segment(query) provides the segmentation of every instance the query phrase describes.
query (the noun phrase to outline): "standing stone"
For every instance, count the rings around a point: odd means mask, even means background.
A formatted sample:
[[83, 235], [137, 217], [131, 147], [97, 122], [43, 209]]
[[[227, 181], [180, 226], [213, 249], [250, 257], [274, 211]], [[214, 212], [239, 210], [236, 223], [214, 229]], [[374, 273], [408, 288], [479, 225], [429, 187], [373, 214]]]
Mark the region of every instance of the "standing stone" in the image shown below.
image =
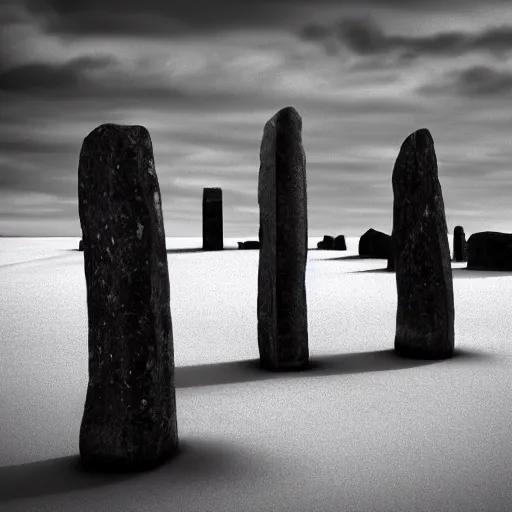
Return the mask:
[[456, 226], [454, 230], [453, 238], [454, 256], [454, 260], [457, 262], [467, 261], [466, 255], [467, 253], [466, 246], [466, 242], [464, 230], [462, 226]]
[[481, 270], [512, 271], [512, 234], [497, 232], [480, 232], [471, 234], [468, 240], [468, 257], [467, 270]]
[[259, 241], [251, 240], [250, 241], [246, 241], [242, 243], [242, 247], [238, 247], [246, 250], [255, 249], [259, 249], [260, 247], [260, 243]]
[[83, 250], [83, 240], [80, 240], [79, 242], [79, 246], [78, 250], [82, 252], [83, 252], [84, 248]]
[[334, 239], [333, 237], [328, 235], [324, 235], [323, 240], [317, 243], [317, 248], [321, 250], [333, 250], [334, 246]]
[[223, 250], [223, 220], [222, 197], [222, 188], [204, 188], [203, 193], [202, 214], [203, 212], [203, 250]]
[[84, 261], [88, 310], [89, 380], [80, 432], [79, 446], [81, 458], [86, 468], [118, 471], [148, 469], [164, 461], [178, 449], [174, 369], [174, 356], [169, 291], [169, 280], [160, 191], [154, 163], [152, 144], [149, 134], [145, 127], [104, 124], [92, 131], [84, 140], [80, 155], [78, 173], [79, 213], [84, 245]]
[[344, 235], [338, 235], [334, 240], [334, 250], [339, 250], [343, 251], [347, 249]]
[[454, 348], [454, 302], [450, 256], [443, 198], [438, 176], [437, 161], [432, 137], [428, 129], [421, 129], [410, 135], [402, 145], [394, 167], [392, 179], [394, 198], [392, 246], [394, 257], [398, 298], [396, 324], [395, 350], [405, 356], [429, 359], [442, 359], [452, 356]]
[[258, 339], [261, 367], [271, 370], [301, 369], [307, 367], [309, 358], [305, 280], [307, 257], [307, 211], [306, 160], [302, 142], [302, 119], [294, 107], [286, 107], [275, 114], [265, 125], [260, 152], [258, 200], [260, 208], [261, 243], [259, 257], [257, 314], [258, 318]]
[[392, 252], [391, 244], [392, 246], [391, 236], [371, 228], [363, 234], [360, 238], [358, 246], [358, 253], [361, 258], [373, 258], [388, 259]]

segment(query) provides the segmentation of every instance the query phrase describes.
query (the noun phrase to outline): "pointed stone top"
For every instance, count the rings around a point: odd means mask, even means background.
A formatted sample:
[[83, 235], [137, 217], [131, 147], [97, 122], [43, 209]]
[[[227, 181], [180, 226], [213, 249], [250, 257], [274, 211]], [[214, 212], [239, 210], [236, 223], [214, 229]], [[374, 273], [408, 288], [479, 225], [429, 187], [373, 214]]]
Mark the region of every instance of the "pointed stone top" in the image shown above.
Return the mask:
[[282, 117], [283, 116], [288, 116], [297, 117], [301, 118], [297, 110], [292, 106], [288, 106], [279, 110], [276, 114], [276, 116]]
[[403, 143], [402, 146], [412, 147], [418, 151], [431, 149], [434, 145], [433, 137], [428, 129], [423, 128], [414, 132], [407, 137]]
[[299, 129], [302, 130], [302, 119], [298, 112], [293, 106], [288, 106], [278, 111], [274, 116], [273, 119], [278, 122], [292, 123], [294, 122], [299, 124]]

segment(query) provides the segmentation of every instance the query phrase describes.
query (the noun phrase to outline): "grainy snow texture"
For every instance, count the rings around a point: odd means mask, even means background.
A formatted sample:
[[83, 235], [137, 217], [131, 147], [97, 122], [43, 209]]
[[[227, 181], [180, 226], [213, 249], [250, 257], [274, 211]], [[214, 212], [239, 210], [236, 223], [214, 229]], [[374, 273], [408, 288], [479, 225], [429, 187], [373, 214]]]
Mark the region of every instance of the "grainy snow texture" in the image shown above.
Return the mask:
[[256, 311], [258, 251], [237, 251], [237, 238], [225, 239], [225, 252], [203, 253], [201, 239], [167, 239], [176, 370], [178, 428], [182, 453], [154, 471], [138, 475], [111, 477], [84, 474], [77, 469], [79, 428], [84, 405], [88, 365], [86, 291], [82, 253], [76, 251], [80, 237], [65, 239], [0, 239], [0, 467], [0, 510], [4, 512], [127, 512], [216, 512], [503, 512], [512, 509], [512, 359], [510, 303], [512, 272], [464, 271], [465, 263], [452, 263], [456, 318], [456, 349], [454, 358], [440, 361], [404, 360], [393, 355], [396, 311], [396, 276], [385, 271], [386, 261], [349, 259], [357, 253], [358, 239], [347, 237], [347, 252], [316, 251], [319, 237], [309, 239], [307, 278], [310, 361], [317, 365], [307, 372], [278, 374], [257, 369], [258, 355]]

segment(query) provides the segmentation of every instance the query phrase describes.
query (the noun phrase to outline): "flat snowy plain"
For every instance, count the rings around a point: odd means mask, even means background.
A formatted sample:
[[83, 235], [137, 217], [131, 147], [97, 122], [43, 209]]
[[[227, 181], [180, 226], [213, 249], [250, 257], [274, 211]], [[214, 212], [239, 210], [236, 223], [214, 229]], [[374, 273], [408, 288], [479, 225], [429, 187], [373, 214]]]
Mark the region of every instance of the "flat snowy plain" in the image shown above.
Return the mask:
[[213, 253], [183, 252], [178, 249], [200, 247], [201, 238], [167, 238], [176, 372], [178, 425], [181, 453], [153, 472], [115, 476], [85, 474], [78, 465], [78, 439], [87, 383], [87, 312], [83, 254], [76, 251], [79, 238], [0, 238], [0, 511], [218, 512], [504, 512], [512, 509], [512, 273], [466, 271], [464, 263], [453, 263], [456, 356], [446, 361], [420, 361], [401, 359], [393, 354], [396, 307], [396, 275], [384, 271], [385, 260], [356, 260], [358, 238], [347, 238], [348, 251], [317, 251], [314, 237], [309, 239], [307, 287], [310, 358], [315, 367], [303, 373], [271, 374], [257, 368], [258, 349], [256, 312], [258, 251], [238, 251], [235, 239], [225, 239], [226, 251]]

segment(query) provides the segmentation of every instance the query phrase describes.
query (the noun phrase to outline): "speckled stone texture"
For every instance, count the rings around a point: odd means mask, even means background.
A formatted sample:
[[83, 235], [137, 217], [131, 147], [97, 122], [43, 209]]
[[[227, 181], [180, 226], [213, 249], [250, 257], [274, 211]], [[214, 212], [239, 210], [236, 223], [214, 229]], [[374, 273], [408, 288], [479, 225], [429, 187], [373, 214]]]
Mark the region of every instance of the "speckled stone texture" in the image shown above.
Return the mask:
[[428, 129], [421, 129], [410, 135], [402, 145], [394, 167], [392, 179], [394, 199], [392, 243], [396, 272], [397, 294], [397, 306], [395, 350], [400, 354], [408, 357], [426, 359], [443, 359], [452, 356], [454, 348], [454, 303], [450, 254], [443, 198], [438, 176], [437, 161], [432, 137]]
[[159, 184], [155, 170], [152, 145], [149, 133], [144, 127], [104, 124], [92, 131], [84, 140], [80, 155], [78, 173], [79, 213], [84, 245], [84, 262], [88, 307], [89, 381], [80, 432], [79, 449], [83, 464], [88, 470], [111, 471], [135, 471], [155, 467], [177, 451], [178, 441], [174, 373], [174, 358], [167, 259]]
[[343, 251], [347, 249], [346, 247], [346, 243], [344, 235], [338, 235], [334, 240], [334, 247], [333, 245], [334, 250], [339, 250]]
[[202, 229], [203, 239], [203, 250], [213, 251], [214, 250], [223, 250], [223, 219], [222, 190], [219, 188], [213, 188], [203, 188], [203, 195], [202, 209], [203, 221]]
[[306, 158], [302, 143], [302, 119], [293, 107], [285, 107], [266, 123], [261, 144], [258, 198], [260, 209], [261, 243], [259, 257], [257, 314], [258, 318], [258, 341], [261, 366], [270, 371], [295, 370], [307, 368], [309, 359], [305, 275], [307, 259], [307, 211]]
[[454, 261], [459, 262], [467, 261], [467, 257], [466, 242], [464, 230], [462, 226], [456, 226], [454, 230], [453, 240], [454, 254]]
[[467, 269], [472, 270], [484, 270], [507, 271], [512, 270], [512, 234], [496, 232], [479, 232], [471, 235], [468, 240], [468, 260]]
[[371, 228], [362, 235], [359, 240], [358, 249], [359, 256], [366, 258], [373, 258], [388, 259], [392, 253], [391, 246], [391, 236]]

